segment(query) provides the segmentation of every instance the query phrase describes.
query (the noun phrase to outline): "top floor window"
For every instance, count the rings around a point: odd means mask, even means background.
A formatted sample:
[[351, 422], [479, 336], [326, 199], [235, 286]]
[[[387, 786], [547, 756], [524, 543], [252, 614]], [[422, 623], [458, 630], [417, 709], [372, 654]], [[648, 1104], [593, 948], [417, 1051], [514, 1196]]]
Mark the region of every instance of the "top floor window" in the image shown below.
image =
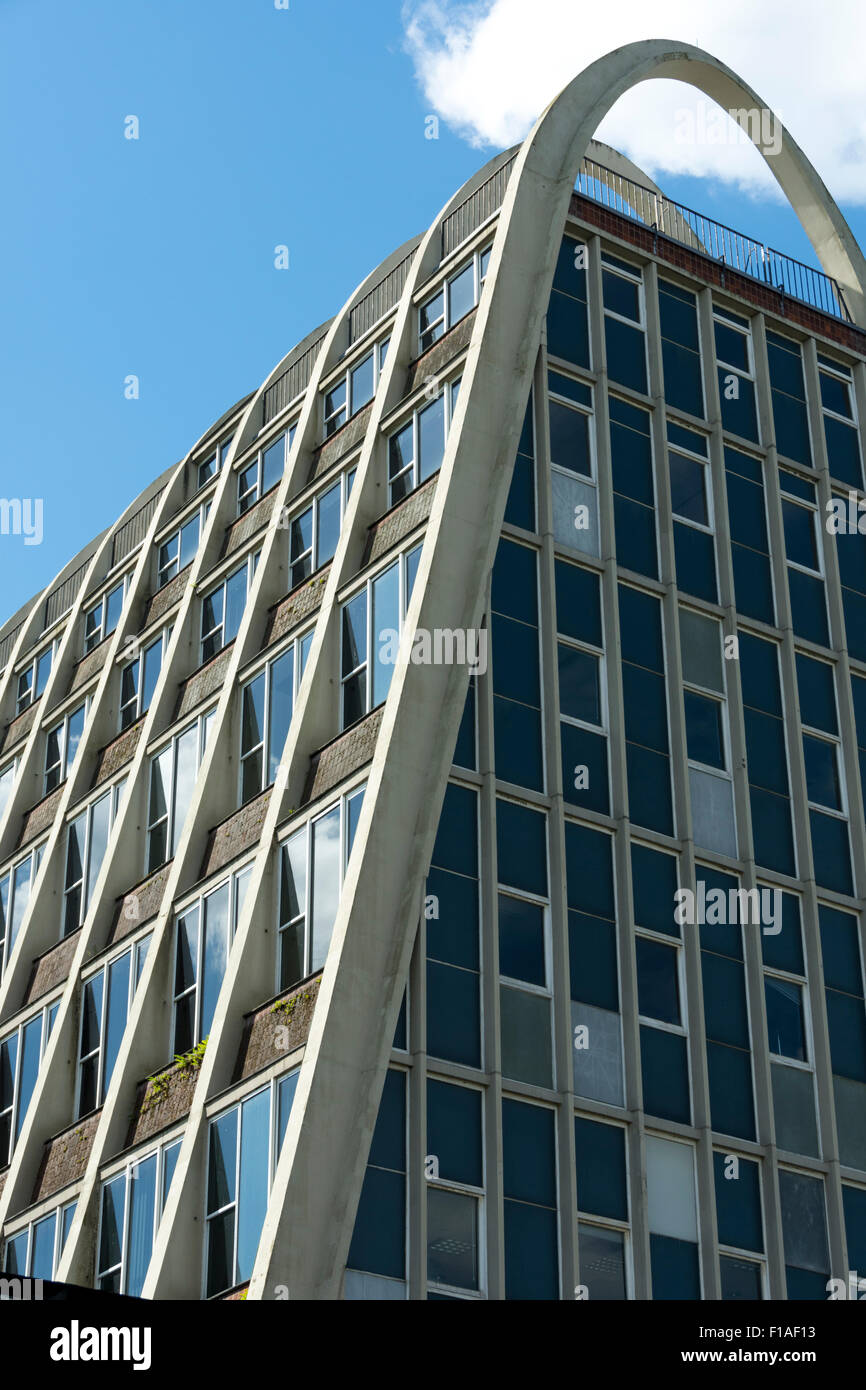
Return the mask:
[[198, 465], [198, 488], [202, 487], [221, 470], [224, 465], [233, 441], [233, 434], [221, 442], [219, 446]]
[[420, 352], [423, 352], [439, 339], [478, 304], [488, 269], [492, 245], [488, 245], [479, 251], [440, 287], [436, 293], [423, 302], [419, 309]]
[[385, 339], [362, 358], [344, 372], [324, 395], [324, 434], [327, 439], [373, 398], [385, 360], [390, 339]]
[[238, 516], [243, 515], [247, 511], [279, 481], [283, 474], [286, 459], [294, 438], [297, 425], [292, 425], [288, 431], [284, 431], [275, 439], [263, 447], [238, 475]]
[[819, 379], [824, 430], [830, 475], [858, 488], [862, 488], [863, 482], [857, 412], [851, 368], [818, 353]]
[[116, 629], [123, 606], [127, 581], [125, 577], [122, 581], [102, 596], [96, 604], [85, 610], [84, 646], [85, 654], [92, 650]]
[[641, 267], [602, 251], [602, 281], [606, 351], [608, 371], [611, 379], [646, 395], [647, 389], [644, 294]]
[[157, 574], [157, 587], [161, 589], [192, 561], [196, 554], [211, 504], [208, 502], [194, 513], [162, 542], [158, 551]]
[[19, 676], [16, 705], [16, 715], [20, 713], [43, 694], [51, 671], [55, 647], [54, 642], [32, 661]]
[[776, 446], [779, 453], [808, 467], [813, 466], [801, 347], [799, 343], [768, 330], [766, 335]]
[[755, 400], [754, 359], [750, 320], [740, 315], [714, 304], [714, 333], [723, 429], [757, 444], [760, 440]]

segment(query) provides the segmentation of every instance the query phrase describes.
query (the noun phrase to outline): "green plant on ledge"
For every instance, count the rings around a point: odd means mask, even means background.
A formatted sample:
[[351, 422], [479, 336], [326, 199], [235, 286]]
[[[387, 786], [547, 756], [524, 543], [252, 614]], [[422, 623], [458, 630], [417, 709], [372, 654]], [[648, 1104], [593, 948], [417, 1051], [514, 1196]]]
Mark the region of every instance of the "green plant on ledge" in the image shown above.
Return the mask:
[[299, 1001], [312, 999], [314, 995], [312, 990], [306, 990], [301, 994], [297, 994], [283, 1000], [281, 1000], [272, 1005], [270, 1012], [273, 1014], [281, 1014], [288, 1024]]
[[208, 1039], [206, 1038], [185, 1053], [175, 1055], [172, 1065], [167, 1069], [148, 1078], [149, 1096], [146, 1104], [142, 1108], [142, 1113], [146, 1113], [167, 1098], [172, 1078], [176, 1076], [185, 1076], [200, 1069], [203, 1062]]

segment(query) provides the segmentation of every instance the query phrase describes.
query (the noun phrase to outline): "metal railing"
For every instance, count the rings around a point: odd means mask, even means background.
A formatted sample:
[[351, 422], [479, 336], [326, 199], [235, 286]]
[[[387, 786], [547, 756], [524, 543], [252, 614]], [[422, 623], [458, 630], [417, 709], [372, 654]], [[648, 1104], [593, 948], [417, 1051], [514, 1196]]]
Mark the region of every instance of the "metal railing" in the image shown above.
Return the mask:
[[90, 564], [90, 558], [47, 596], [43, 631], [47, 629], [72, 607]]
[[503, 201], [508, 181], [517, 156], [515, 155], [502, 165], [441, 222], [442, 245], [441, 254], [442, 260], [466, 240], [476, 229], [499, 209]]
[[350, 311], [349, 343], [354, 343], [397, 304], [406, 282], [411, 264], [417, 248], [414, 249], [371, 289]]
[[21, 622], [13, 630], [0, 639], [0, 674], [5, 669], [18, 636], [24, 624]]
[[585, 157], [575, 185], [576, 192], [628, 218], [642, 223], [659, 235], [683, 244], [731, 269], [768, 285], [783, 295], [849, 323], [852, 319], [838, 284], [832, 277], [656, 192]]
[[268, 424], [293, 400], [304, 391], [309, 382], [315, 360], [327, 333], [323, 333], [314, 343], [293, 362], [281, 376], [266, 389], [264, 396], [264, 425]]
[[161, 489], [153, 496], [117, 530], [112, 542], [112, 567], [128, 556], [143, 540], [165, 489]]

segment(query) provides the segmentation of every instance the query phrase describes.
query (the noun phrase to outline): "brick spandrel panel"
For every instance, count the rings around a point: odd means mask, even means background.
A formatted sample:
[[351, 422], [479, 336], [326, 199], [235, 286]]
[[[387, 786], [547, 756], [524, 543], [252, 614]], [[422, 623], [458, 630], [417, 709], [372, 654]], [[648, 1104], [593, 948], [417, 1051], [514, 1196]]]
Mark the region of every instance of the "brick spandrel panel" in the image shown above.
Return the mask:
[[81, 1178], [84, 1174], [101, 1114], [101, 1110], [94, 1112], [46, 1142], [31, 1201], [33, 1203], [40, 1201]]
[[147, 604], [141, 627], [142, 631], [165, 614], [181, 599], [190, 577], [191, 565], [187, 565], [167, 584], [152, 595]]
[[264, 528], [270, 519], [276, 498], [276, 487], [267, 493], [263, 498], [227, 528], [220, 559], [223, 559], [239, 550], [256, 532]]
[[36, 701], [29, 706], [6, 726], [2, 747], [3, 752], [25, 739], [29, 734], [40, 711], [41, 701]]
[[791, 299], [769, 285], [765, 285], [685, 246], [661, 236], [655, 239], [652, 230], [575, 193], [571, 198], [570, 214], [638, 247], [699, 280], [729, 291], [770, 314], [782, 317], [796, 323], [809, 332], [825, 336], [862, 355], [866, 350], [866, 334], [839, 319]]
[[105, 664], [110, 646], [110, 642], [106, 639], [78, 662], [74, 668], [70, 682], [67, 694], [71, 694], [84, 686], [100, 672]]
[[307, 581], [293, 591], [270, 611], [263, 644], [264, 649], [276, 642], [317, 611], [321, 604], [330, 567], [329, 563]]
[[214, 1301], [245, 1301], [247, 1297], [249, 1286], [249, 1282], [244, 1284], [219, 1297]]
[[370, 528], [361, 568], [375, 561], [397, 544], [409, 533], [429, 518], [438, 475], [434, 475], [389, 512]]
[[232, 1082], [239, 1082], [268, 1066], [306, 1043], [309, 1033], [321, 978], [320, 975], [293, 989], [246, 1017]]
[[132, 725], [106, 746], [102, 748], [97, 756], [97, 765], [92, 785], [95, 788], [110, 778], [133, 759], [144, 725], [144, 716]]
[[372, 759], [384, 710], [381, 706], [359, 723], [324, 747], [312, 758], [302, 805], [314, 801], [347, 778]]
[[210, 832], [199, 878], [204, 879], [217, 872], [238, 855], [259, 842], [272, 790], [270, 786], [258, 797], [248, 803]]
[[211, 660], [195, 672], [182, 684], [174, 717], [176, 722], [214, 693], [221, 691], [232, 656], [233, 642], [225, 647]]
[[410, 365], [407, 377], [405, 396], [410, 395], [429, 379], [436, 379], [451, 360], [467, 347], [471, 338], [477, 311], [474, 309], [456, 325]]
[[52, 825], [56, 817], [57, 809], [62, 798], [65, 784], [61, 784], [29, 810], [25, 815], [20, 838], [18, 844], [19, 849]]
[[146, 1141], [189, 1114], [201, 1066], [173, 1064], [138, 1084], [125, 1147], [129, 1148]]
[[25, 1006], [35, 1001], [65, 981], [68, 977], [71, 965], [80, 938], [81, 928], [65, 937], [50, 950], [34, 960], [31, 974], [24, 999]]
[[152, 875], [129, 890], [118, 903], [117, 914], [111, 934], [110, 944], [114, 944], [156, 916], [161, 907], [166, 886], [172, 865], [170, 861]]
[[309, 482], [322, 475], [337, 461], [364, 439], [371, 415], [373, 403], [371, 402], [320, 446], [313, 456], [313, 461], [309, 476]]

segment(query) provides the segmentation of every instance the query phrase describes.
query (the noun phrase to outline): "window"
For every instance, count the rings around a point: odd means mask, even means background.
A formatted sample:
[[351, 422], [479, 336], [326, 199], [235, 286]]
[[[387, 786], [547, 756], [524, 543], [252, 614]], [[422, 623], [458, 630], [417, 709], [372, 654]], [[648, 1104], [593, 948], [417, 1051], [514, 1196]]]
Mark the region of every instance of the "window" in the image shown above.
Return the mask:
[[85, 920], [108, 845], [109, 838], [126, 785], [124, 778], [70, 822], [67, 829], [67, 846], [61, 935], [66, 936], [77, 930]]
[[554, 537], [557, 544], [597, 556], [599, 552], [598, 500], [595, 455], [595, 436], [592, 389], [558, 372], [550, 371], [548, 375], [548, 397]]
[[679, 612], [684, 688], [684, 704], [694, 841], [696, 845], [735, 858], [737, 851], [730, 752], [730, 737], [721, 622], [681, 606]]
[[204, 1296], [209, 1299], [250, 1278], [259, 1244], [270, 1191], [297, 1084], [298, 1071], [276, 1079], [234, 1107], [210, 1121], [208, 1128], [208, 1161], [205, 1216]]
[[667, 421], [668, 454], [677, 584], [680, 589], [712, 603], [718, 602], [715, 555], [712, 492], [710, 484], [707, 437]]
[[607, 252], [602, 252], [602, 286], [607, 367], [610, 378], [643, 394], [647, 393], [647, 380], [643, 281], [641, 268]]
[[8, 870], [0, 879], [0, 979], [10, 956], [23, 921], [44, 851], [44, 844], [31, 851]]
[[121, 685], [119, 717], [121, 732], [132, 725], [148, 711], [157, 685], [171, 632], [169, 627], [145, 647], [141, 654], [122, 668], [120, 680]]
[[691, 1122], [691, 1113], [687, 1041], [684, 965], [680, 943], [657, 939], [642, 928], [636, 932], [635, 941], [644, 1106], [648, 1114], [687, 1124]]
[[238, 473], [237, 493], [238, 497], [238, 516], [243, 515], [247, 511], [279, 481], [283, 474], [286, 460], [294, 438], [296, 424], [259, 450], [252, 460]]
[[279, 992], [323, 968], [339, 903], [343, 879], [348, 862], [362, 806], [364, 791], [362, 787], [342, 796], [339, 801], [314, 818], [282, 844], [280, 851], [280, 891], [277, 959]]
[[427, 1280], [431, 1287], [454, 1292], [481, 1291], [484, 1286], [481, 1233], [483, 1228], [484, 1165], [482, 1123], [483, 1096], [480, 1090], [429, 1078], [426, 1089], [427, 1111], [427, 1151], [436, 1162], [427, 1184]]
[[758, 1300], [765, 1297], [766, 1267], [763, 1259], [764, 1243], [759, 1163], [736, 1154], [717, 1151], [713, 1152], [715, 1196], [723, 1300]]
[[555, 563], [558, 679], [563, 790], [566, 801], [606, 813], [609, 809], [606, 670], [603, 648], [599, 575], [557, 559]]
[[494, 756], [498, 780], [540, 791], [544, 789], [544, 766], [541, 718], [541, 683], [539, 653], [537, 557], [536, 550], [501, 538], [493, 568], [491, 616], [494, 728]]
[[201, 664], [207, 662], [235, 638], [239, 629], [258, 561], [258, 553], [250, 556], [202, 600], [201, 621]]
[[864, 998], [863, 972], [859, 940], [859, 924], [856, 916], [825, 904], [819, 904], [818, 911], [834, 1093], [840, 1157], [843, 1164], [862, 1169], [866, 1163], [861, 1121], [866, 1093], [866, 1002]]
[[834, 666], [797, 652], [796, 663], [806, 781], [815, 875], [817, 884], [847, 894], [853, 893], [853, 888], [847, 820], [847, 792], [843, 767], [844, 763], [836, 703]]
[[353, 469], [316, 496], [306, 509], [288, 522], [290, 534], [290, 589], [294, 589], [315, 571], [332, 559], [337, 547], [343, 515], [349, 500], [354, 474]]
[[658, 286], [660, 324], [665, 397], [668, 405], [697, 417], [704, 417], [704, 398], [701, 366], [699, 325], [696, 295], [664, 279], [659, 279]]
[[426, 922], [426, 1050], [432, 1056], [476, 1068], [481, 1066], [479, 877], [478, 850], [478, 798], [476, 790], [451, 782], [447, 784], [425, 891], [433, 906], [433, 915]]
[[565, 824], [565, 846], [568, 923], [569, 983], [571, 1007], [573, 1089], [576, 1095], [621, 1106], [625, 1103], [622, 1035], [618, 978], [618, 954], [615, 895], [612, 865], [612, 840], [609, 835], [566, 819]]
[[377, 345], [362, 358], [347, 368], [325, 393], [323, 406], [324, 416], [324, 437], [328, 438], [369, 402], [374, 396], [386, 357], [389, 338]]
[[20, 713], [43, 694], [50, 674], [56, 644], [54, 642], [32, 661], [18, 677], [16, 708], [16, 715]]
[[625, 1131], [619, 1126], [581, 1117], [574, 1117], [580, 1279], [591, 1301], [617, 1301], [627, 1299], [630, 1290], [628, 1195]]
[[459, 387], [459, 380], [450, 383], [431, 403], [417, 409], [403, 427], [389, 437], [388, 446], [389, 499], [392, 506], [434, 474], [441, 466]]
[[827, 1284], [830, 1268], [823, 1179], [787, 1169], [780, 1169], [778, 1173], [788, 1300], [806, 1299], [825, 1300], [827, 1296]]
[[127, 581], [126, 577], [109, 591], [92, 607], [85, 609], [84, 618], [84, 648], [85, 654], [92, 650], [116, 629], [123, 606]]
[[781, 935], [761, 934], [764, 971], [764, 987], [777, 1145], [780, 1149], [818, 1157], [819, 1153], [815, 1106], [813, 1059], [804, 957], [802, 946], [799, 899], [786, 893], [783, 899], [784, 912]]
[[655, 514], [655, 492], [650, 413], [610, 395], [608, 403], [609, 409], [615, 533], [618, 565], [656, 579], [658, 572]]
[[183, 1054], [208, 1037], [230, 950], [252, 869], [247, 865], [204, 896], [200, 897], [177, 915], [174, 983], [172, 1055]]
[[755, 399], [754, 360], [750, 323], [747, 318], [714, 304], [714, 331], [723, 429], [748, 440], [760, 443]]
[[75, 1200], [60, 1207], [8, 1237], [6, 1242], [4, 1260], [4, 1274], [50, 1281], [56, 1279], [62, 1253], [71, 1228], [77, 1205]]
[[[503, 1077], [546, 1087], [553, 1087], [552, 1024], [552, 967], [549, 934], [549, 905], [544, 898], [520, 895], [500, 887], [498, 895], [498, 919], [502, 1064]], [[504, 865], [501, 877], [511, 877]]]
[[46, 743], [44, 781], [44, 791], [46, 795], [66, 779], [73, 765], [83, 731], [89, 702], [85, 701], [46, 733]]
[[851, 368], [818, 353], [818, 359], [822, 414], [830, 475], [859, 489], [863, 486], [862, 463], [859, 442], [858, 416]]
[[421, 550], [420, 544], [365, 582], [361, 590], [341, 605], [341, 728], [346, 729], [386, 699], [397, 657], [397, 647], [414, 581]]
[[824, 646], [829, 646], [829, 632], [823, 574], [823, 562], [815, 485], [796, 474], [780, 469], [779, 474], [789, 588], [793, 628], [796, 635]]
[[588, 297], [587, 284], [588, 249], [586, 245], [564, 236], [560, 246], [547, 313], [547, 344], [549, 356], [587, 368], [591, 367], [587, 304]]
[[0, 771], [0, 818], [4, 814], [12, 792], [18, 767], [17, 758]]
[[744, 720], [755, 857], [758, 864], [792, 876], [796, 873], [792, 828], [785, 720], [776, 644], [741, 631], [738, 635], [740, 655], [739, 663], [744, 709]]
[[406, 1217], [406, 1169], [407, 1089], [405, 1072], [390, 1067], [386, 1075], [355, 1222], [345, 1277], [345, 1298], [353, 1300], [381, 1299], [400, 1300], [406, 1297], [407, 1222]]
[[812, 455], [801, 349], [800, 344], [768, 329], [766, 335], [776, 448], [778, 453], [807, 467], [812, 467]]
[[102, 1183], [96, 1278], [96, 1287], [104, 1292], [140, 1298], [149, 1265], [154, 1241], [177, 1161], [182, 1141], [178, 1139], [145, 1156], [131, 1161], [121, 1173]]
[[205, 458], [202, 462], [198, 464], [197, 485], [199, 489], [203, 486], [222, 469], [226, 461], [234, 436], [230, 435], [221, 442], [218, 447]]
[[630, 816], [633, 823], [673, 835], [673, 810], [670, 786], [670, 760], [661, 603], [653, 595], [619, 583], [619, 605], [627, 770]]
[[157, 586], [160, 590], [193, 560], [197, 552], [211, 504], [208, 502], [202, 506], [185, 522], [171, 533], [158, 547], [157, 566]]
[[774, 594], [765, 503], [762, 461], [725, 445], [724, 450], [728, 518], [730, 527], [734, 582], [737, 612], [775, 626]]
[[701, 1299], [695, 1172], [695, 1152], [692, 1145], [647, 1134], [646, 1143], [646, 1172], [652, 1292], [653, 1300], [697, 1300]]
[[[752, 1077], [751, 1043], [741, 923], [750, 921], [749, 905], [756, 900], [743, 892], [738, 878], [698, 863], [695, 870], [698, 899], [707, 905], [699, 914], [703, 1006], [712, 1129], [752, 1141], [756, 1139]], [[719, 903], [735, 905], [730, 912], [718, 912]]]
[[275, 781], [291, 719], [294, 701], [302, 679], [313, 636], [313, 630], [294, 640], [281, 654], [270, 661], [260, 673], [241, 688], [240, 805], [245, 803]]
[[79, 1037], [76, 1116], [80, 1118], [99, 1108], [104, 1102], [125, 1030], [129, 1010], [140, 974], [137, 964], [139, 953], [147, 951], [150, 941], [149, 935], [131, 947], [82, 983], [81, 1015]]
[[204, 755], [209, 728], [216, 711], [212, 709], [199, 717], [197, 721], [175, 736], [167, 747], [151, 758], [147, 832], [147, 871], [148, 875], [175, 854], [199, 768]]
[[473, 257], [451, 276], [437, 292], [420, 305], [419, 315], [420, 350], [422, 354], [477, 305], [486, 276], [492, 247], [489, 245], [474, 253]]
[[557, 1300], [560, 1295], [557, 1204], [556, 1115], [554, 1109], [503, 1098], [502, 1105], [505, 1285], [505, 1299]]
[[59, 1004], [59, 1002], [43, 1009], [27, 1022], [23, 1023], [0, 1043], [0, 1169], [10, 1162], [12, 1153], [24, 1122]]

